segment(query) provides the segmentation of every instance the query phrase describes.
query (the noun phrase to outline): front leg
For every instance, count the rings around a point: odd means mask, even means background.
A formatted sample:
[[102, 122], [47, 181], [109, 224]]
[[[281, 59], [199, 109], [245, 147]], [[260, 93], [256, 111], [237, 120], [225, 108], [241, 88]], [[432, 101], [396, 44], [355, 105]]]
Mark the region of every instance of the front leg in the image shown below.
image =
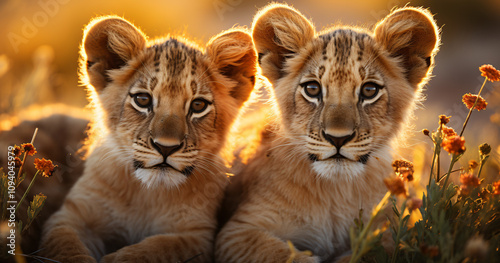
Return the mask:
[[[287, 262], [291, 257], [292, 252], [287, 243], [266, 230], [237, 221], [230, 221], [221, 231], [217, 237], [216, 244], [216, 262], [236, 263], [241, 262], [264, 263]], [[320, 262], [318, 257], [307, 255], [298, 251], [294, 248], [297, 252], [293, 260], [294, 263], [318, 263]]]
[[[51, 216], [45, 223], [43, 235], [40, 245], [40, 254], [41, 256], [61, 262], [94, 262], [105, 253], [105, 246], [103, 241], [96, 232], [109, 229], [109, 220], [102, 220], [94, 215], [101, 213], [104, 214], [108, 213], [99, 202], [95, 201], [98, 199], [91, 195], [86, 195], [85, 198], [74, 198], [70, 193], [60, 210]], [[106, 237], [109, 232], [103, 232]], [[83, 191], [81, 188], [77, 191]]]
[[73, 226], [57, 222], [61, 219], [56, 216], [51, 218], [53, 227], [49, 227], [43, 237], [40, 248], [40, 255], [46, 258], [62, 262], [73, 262], [92, 263], [96, 263], [96, 261], [89, 250], [81, 240], [81, 237]]
[[190, 262], [212, 262], [213, 254], [213, 239], [211, 233], [198, 233], [161, 234], [149, 237], [134, 245], [127, 246], [113, 253], [107, 255], [102, 258], [100, 262], [104, 263], [121, 262], [167, 262], [172, 263], [189, 261]]
[[42, 243], [41, 254], [46, 258], [59, 261], [60, 262], [73, 262], [92, 263], [96, 263], [96, 260], [91, 256], [89, 251], [81, 241], [78, 237], [77, 233], [72, 228], [62, 227], [57, 229], [53, 229], [46, 237]]

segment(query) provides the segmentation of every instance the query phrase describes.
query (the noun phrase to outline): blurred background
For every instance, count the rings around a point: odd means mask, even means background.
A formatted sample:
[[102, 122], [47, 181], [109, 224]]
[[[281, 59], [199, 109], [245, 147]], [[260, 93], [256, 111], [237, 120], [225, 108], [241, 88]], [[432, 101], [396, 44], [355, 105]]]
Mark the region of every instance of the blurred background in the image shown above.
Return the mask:
[[[250, 26], [254, 13], [270, 1], [222, 0], [145, 0], [141, 1], [125, 0], [100, 1], [94, 0], [83, 1], [69, 0], [0, 0], [0, 7], [0, 81], [0, 129], [10, 117], [30, 108], [61, 103], [82, 109], [87, 103], [84, 88], [78, 85], [77, 71], [78, 49], [84, 25], [97, 15], [117, 14], [124, 17], [138, 26], [151, 38], [165, 35], [169, 33], [183, 34], [203, 45], [214, 35], [235, 25]], [[484, 79], [480, 77], [479, 66], [489, 63], [500, 69], [500, 0], [469, 1], [465, 0], [443, 0], [439, 1], [425, 0], [412, 1], [386, 0], [287, 0], [315, 23], [317, 31], [338, 23], [369, 27], [388, 14], [392, 8], [408, 5], [430, 8], [442, 30], [442, 47], [436, 58], [436, 66], [433, 77], [425, 92], [427, 98], [420, 109], [415, 112], [414, 126], [405, 134], [412, 134], [399, 154], [415, 162], [418, 174], [426, 173], [432, 148], [430, 141], [419, 132], [422, 128], [436, 129], [438, 114], [453, 115], [450, 125], [459, 131], [468, 111], [460, 100], [465, 92], [477, 93]], [[490, 143], [494, 149], [486, 171], [490, 175], [488, 181], [498, 179], [499, 170], [500, 90], [498, 83], [488, 82], [481, 95], [489, 102], [487, 111], [474, 112], [465, 134], [468, 150], [460, 165], [466, 166], [469, 159], [478, 159], [477, 146], [484, 142]]]

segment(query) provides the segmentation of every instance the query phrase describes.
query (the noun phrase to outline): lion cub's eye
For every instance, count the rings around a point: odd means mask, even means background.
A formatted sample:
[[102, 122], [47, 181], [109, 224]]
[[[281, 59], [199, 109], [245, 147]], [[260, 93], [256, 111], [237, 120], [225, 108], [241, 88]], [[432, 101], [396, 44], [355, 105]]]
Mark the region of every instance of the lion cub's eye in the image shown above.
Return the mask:
[[202, 99], [196, 99], [192, 101], [190, 107], [192, 112], [195, 113], [200, 113], [204, 111], [207, 107], [209, 103], [206, 100]]
[[377, 96], [381, 87], [380, 85], [370, 82], [368, 82], [363, 85], [361, 89], [361, 97], [364, 99], [372, 99]]
[[321, 87], [319, 83], [315, 81], [311, 81], [301, 84], [301, 85], [304, 89], [304, 93], [305, 91], [306, 95], [312, 98], [316, 98], [320, 96], [321, 94]]
[[137, 106], [145, 108], [150, 106], [152, 103], [152, 99], [150, 95], [146, 93], [140, 93], [132, 95], [133, 98], [135, 103], [137, 104]]

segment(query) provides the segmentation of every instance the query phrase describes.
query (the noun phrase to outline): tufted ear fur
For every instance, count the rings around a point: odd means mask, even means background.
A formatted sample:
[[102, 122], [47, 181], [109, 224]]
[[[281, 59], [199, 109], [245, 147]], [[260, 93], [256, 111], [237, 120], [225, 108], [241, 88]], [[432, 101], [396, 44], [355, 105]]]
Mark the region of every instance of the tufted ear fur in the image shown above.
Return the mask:
[[280, 4], [273, 4], [268, 6], [259, 12], [254, 19], [252, 30], [253, 37], [259, 56], [259, 63], [262, 68], [263, 74], [272, 82], [282, 77], [282, 68], [286, 58], [290, 55], [296, 53], [310, 41], [315, 37], [315, 31], [312, 23], [296, 10], [286, 5]]
[[401, 64], [404, 68], [408, 81], [414, 85], [419, 84], [426, 76], [433, 63], [433, 58], [437, 51], [439, 44], [439, 35], [436, 23], [428, 10], [418, 8], [406, 7], [393, 12], [375, 26], [375, 39], [380, 44], [388, 51], [391, 56], [401, 58]]
[[257, 57], [251, 37], [248, 33], [243, 30], [237, 29], [233, 29], [224, 32], [212, 38], [207, 45], [206, 53], [220, 73], [230, 79], [238, 82], [230, 91], [230, 95], [235, 98], [240, 106], [247, 100], [254, 87], [255, 81], [255, 76], [257, 72]]
[[99, 93], [111, 82], [107, 71], [119, 68], [126, 64], [130, 59], [146, 47], [146, 37], [141, 31], [127, 21], [122, 18], [105, 16], [97, 18], [90, 22], [85, 29], [81, 50], [81, 59], [83, 79], [88, 81]]

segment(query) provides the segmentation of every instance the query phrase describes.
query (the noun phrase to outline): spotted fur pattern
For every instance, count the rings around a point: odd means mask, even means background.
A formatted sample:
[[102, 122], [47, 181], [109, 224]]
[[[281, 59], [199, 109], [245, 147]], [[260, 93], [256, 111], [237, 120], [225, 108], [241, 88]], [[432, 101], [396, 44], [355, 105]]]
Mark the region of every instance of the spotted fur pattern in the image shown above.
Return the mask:
[[335, 27], [317, 34], [312, 24], [296, 10], [285, 5], [271, 4], [258, 13], [253, 24], [253, 37], [258, 53], [263, 75], [271, 82], [277, 107], [275, 114], [280, 117], [265, 133], [259, 150], [242, 171], [235, 175], [235, 183], [230, 187], [242, 187], [238, 190], [240, 202], [237, 210], [218, 235], [216, 245], [216, 257], [219, 262], [286, 262], [292, 253], [285, 241], [290, 240], [298, 251], [310, 250], [313, 256], [299, 254], [292, 262], [329, 262], [348, 259], [349, 248], [348, 231], [361, 208], [365, 211], [363, 218], [369, 217], [371, 209], [385, 194], [383, 179], [391, 173], [391, 142], [399, 132], [419, 96], [420, 90], [430, 74], [432, 61], [437, 49], [439, 38], [436, 25], [428, 11], [409, 7], [396, 10], [379, 23], [372, 32], [365, 29], [349, 27]]
[[213, 258], [213, 243], [217, 212], [226, 182], [225, 170], [219, 152], [230, 124], [253, 88], [257, 60], [251, 37], [245, 30], [233, 29], [212, 38], [204, 50], [181, 37], [170, 37], [148, 41], [142, 32], [124, 19], [117, 17], [102, 17], [94, 20], [87, 26], [81, 49], [81, 80], [87, 84], [95, 111], [93, 151], [87, 159], [84, 174], [72, 189], [61, 209], [49, 219], [45, 227], [41, 250], [43, 256], [62, 262], [185, 262], [211, 262]]

